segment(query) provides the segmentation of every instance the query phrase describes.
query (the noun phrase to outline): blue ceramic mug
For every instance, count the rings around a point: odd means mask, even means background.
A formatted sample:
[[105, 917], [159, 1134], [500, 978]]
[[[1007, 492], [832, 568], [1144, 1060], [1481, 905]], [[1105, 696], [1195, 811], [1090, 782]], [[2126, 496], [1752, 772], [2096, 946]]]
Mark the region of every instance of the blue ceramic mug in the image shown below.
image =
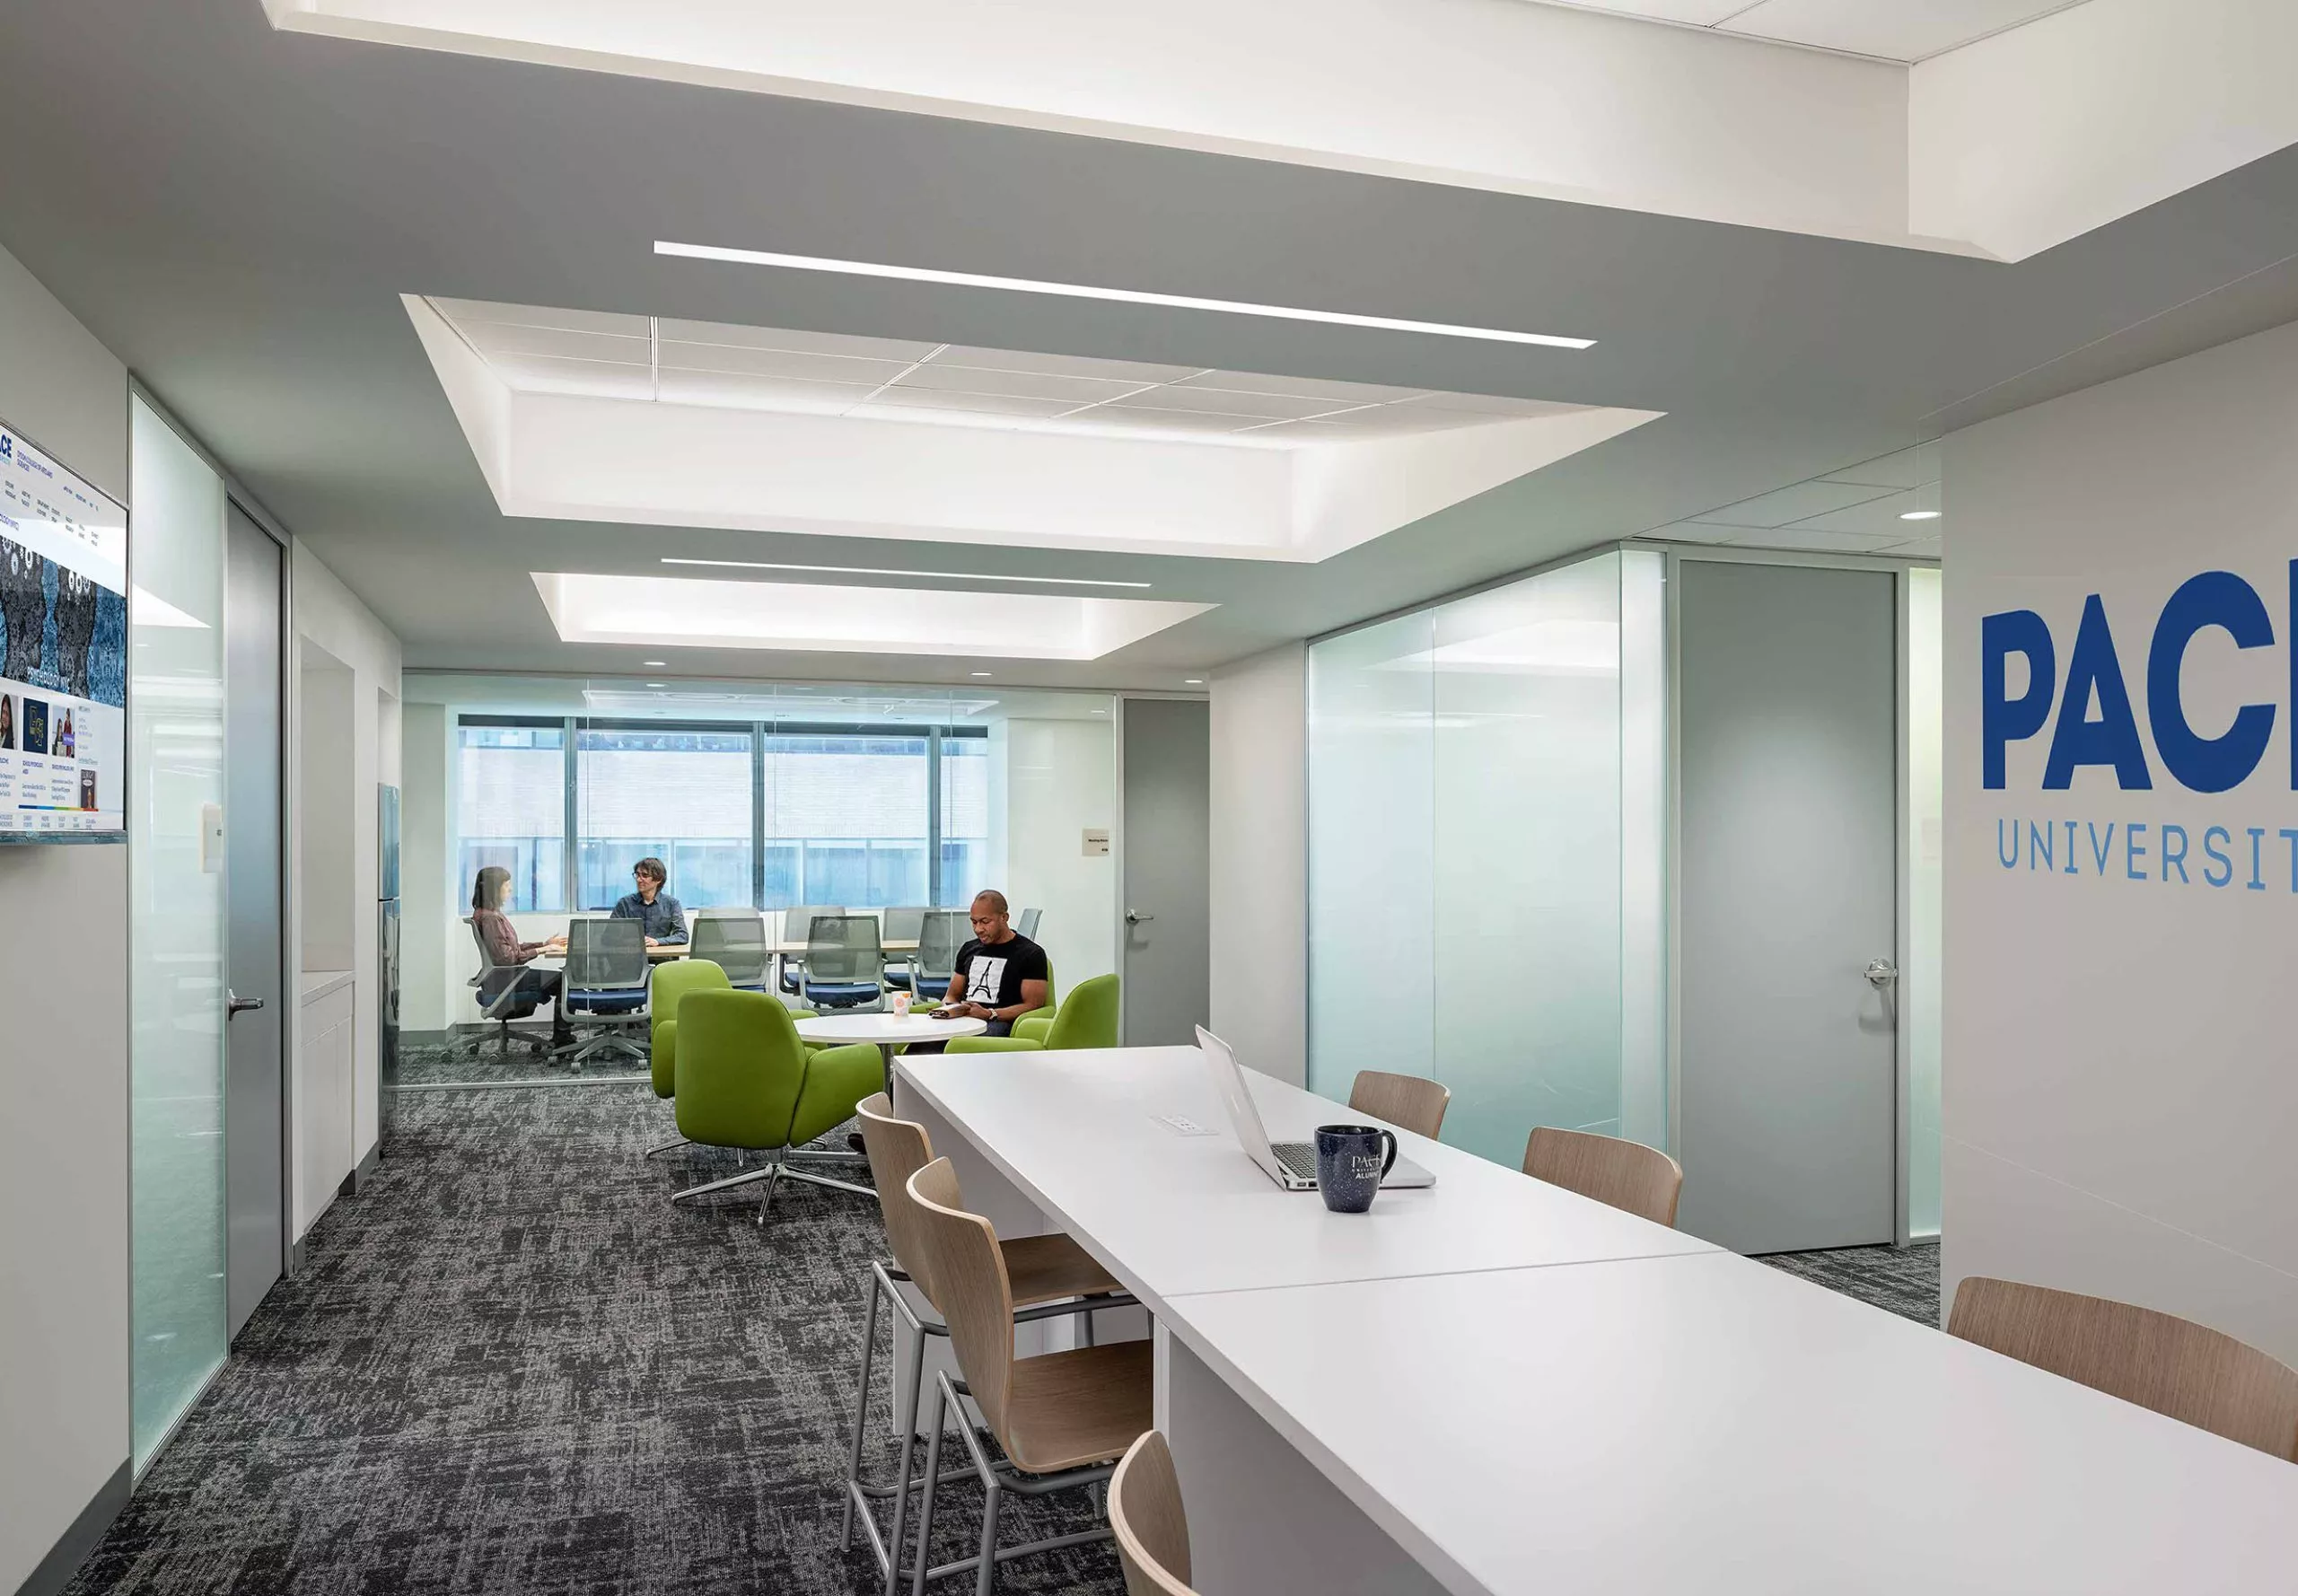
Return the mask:
[[1371, 1206], [1381, 1181], [1396, 1161], [1399, 1147], [1394, 1134], [1372, 1126], [1330, 1125], [1319, 1127], [1315, 1134], [1319, 1186], [1326, 1206], [1336, 1213], [1364, 1213]]

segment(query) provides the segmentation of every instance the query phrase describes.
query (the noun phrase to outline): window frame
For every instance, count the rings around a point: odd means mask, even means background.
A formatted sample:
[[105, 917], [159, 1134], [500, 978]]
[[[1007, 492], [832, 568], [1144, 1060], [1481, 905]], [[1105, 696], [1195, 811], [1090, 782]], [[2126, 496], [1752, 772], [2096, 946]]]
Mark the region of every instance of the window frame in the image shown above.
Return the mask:
[[[457, 755], [462, 750], [461, 732], [468, 726], [561, 731], [563, 809], [561, 903], [555, 907], [535, 906], [534, 913], [578, 913], [581, 849], [579, 776], [580, 732], [685, 732], [749, 736], [750, 753], [750, 899], [752, 908], [782, 908], [764, 903], [769, 839], [765, 836], [767, 739], [789, 736], [887, 738], [922, 741], [925, 776], [924, 823], [918, 834], [925, 848], [928, 904], [940, 904], [944, 893], [943, 757], [944, 741], [987, 739], [988, 726], [771, 720], [667, 719], [577, 715], [554, 716], [457, 711], [455, 717]], [[457, 824], [456, 859], [460, 860], [464, 839]]]

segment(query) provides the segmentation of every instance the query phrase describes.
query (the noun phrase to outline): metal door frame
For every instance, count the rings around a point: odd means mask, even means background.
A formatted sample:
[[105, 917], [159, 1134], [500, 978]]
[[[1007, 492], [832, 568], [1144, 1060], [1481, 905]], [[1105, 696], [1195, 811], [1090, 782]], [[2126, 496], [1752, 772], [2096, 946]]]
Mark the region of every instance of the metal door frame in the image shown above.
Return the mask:
[[1893, 739], [1895, 763], [1894, 961], [1903, 973], [1890, 995], [1894, 1014], [1894, 1247], [1904, 1249], [1914, 1242], [1909, 1229], [1913, 1058], [1904, 1000], [1905, 952], [1912, 942], [1912, 762], [1907, 755], [1911, 731], [1909, 669], [1910, 568], [1937, 568], [1937, 560], [1641, 542], [1620, 547], [1658, 548], [1667, 556], [1664, 612], [1667, 682], [1666, 871], [1667, 960], [1666, 1082], [1670, 1151], [1682, 1159], [1681, 1081], [1681, 680], [1680, 572], [1687, 561], [1891, 573], [1895, 618]]

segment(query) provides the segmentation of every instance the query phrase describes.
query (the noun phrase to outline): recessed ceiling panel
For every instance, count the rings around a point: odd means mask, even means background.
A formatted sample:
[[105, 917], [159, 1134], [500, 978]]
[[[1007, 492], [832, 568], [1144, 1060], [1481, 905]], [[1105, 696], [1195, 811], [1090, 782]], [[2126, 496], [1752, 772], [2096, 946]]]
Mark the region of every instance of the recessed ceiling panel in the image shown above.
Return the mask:
[[[513, 390], [581, 394], [589, 378], [600, 397], [648, 397], [671, 403], [850, 415], [882, 407], [1009, 428], [1020, 418], [1035, 427], [1096, 435], [1221, 437], [1244, 447], [1301, 448], [1330, 436], [1271, 424], [1329, 417], [1358, 438], [1484, 426], [1510, 418], [1574, 414], [1588, 408], [1568, 403], [881, 338], [438, 299], [427, 302]], [[706, 374], [705, 382], [672, 373]]]
[[1079, 661], [1094, 659], [1213, 609], [1212, 605], [1166, 601], [836, 585], [803, 583], [569, 573], [535, 573], [532, 579], [562, 639], [572, 642], [913, 655]]

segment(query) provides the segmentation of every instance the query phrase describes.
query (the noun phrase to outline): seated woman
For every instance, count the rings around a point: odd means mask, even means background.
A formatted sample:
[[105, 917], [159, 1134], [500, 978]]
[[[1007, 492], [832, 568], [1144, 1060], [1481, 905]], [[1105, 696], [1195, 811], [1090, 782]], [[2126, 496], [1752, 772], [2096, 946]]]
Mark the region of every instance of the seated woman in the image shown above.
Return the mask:
[[491, 969], [478, 990], [482, 1005], [492, 1005], [514, 983], [537, 1004], [548, 1001], [553, 1006], [552, 1047], [570, 1046], [575, 1039], [562, 1004], [563, 976], [560, 971], [518, 969], [544, 955], [563, 953], [567, 943], [563, 935], [538, 942], [522, 942], [503, 908], [509, 895], [510, 873], [501, 866], [487, 866], [478, 872], [472, 897], [472, 922], [483, 943]]

